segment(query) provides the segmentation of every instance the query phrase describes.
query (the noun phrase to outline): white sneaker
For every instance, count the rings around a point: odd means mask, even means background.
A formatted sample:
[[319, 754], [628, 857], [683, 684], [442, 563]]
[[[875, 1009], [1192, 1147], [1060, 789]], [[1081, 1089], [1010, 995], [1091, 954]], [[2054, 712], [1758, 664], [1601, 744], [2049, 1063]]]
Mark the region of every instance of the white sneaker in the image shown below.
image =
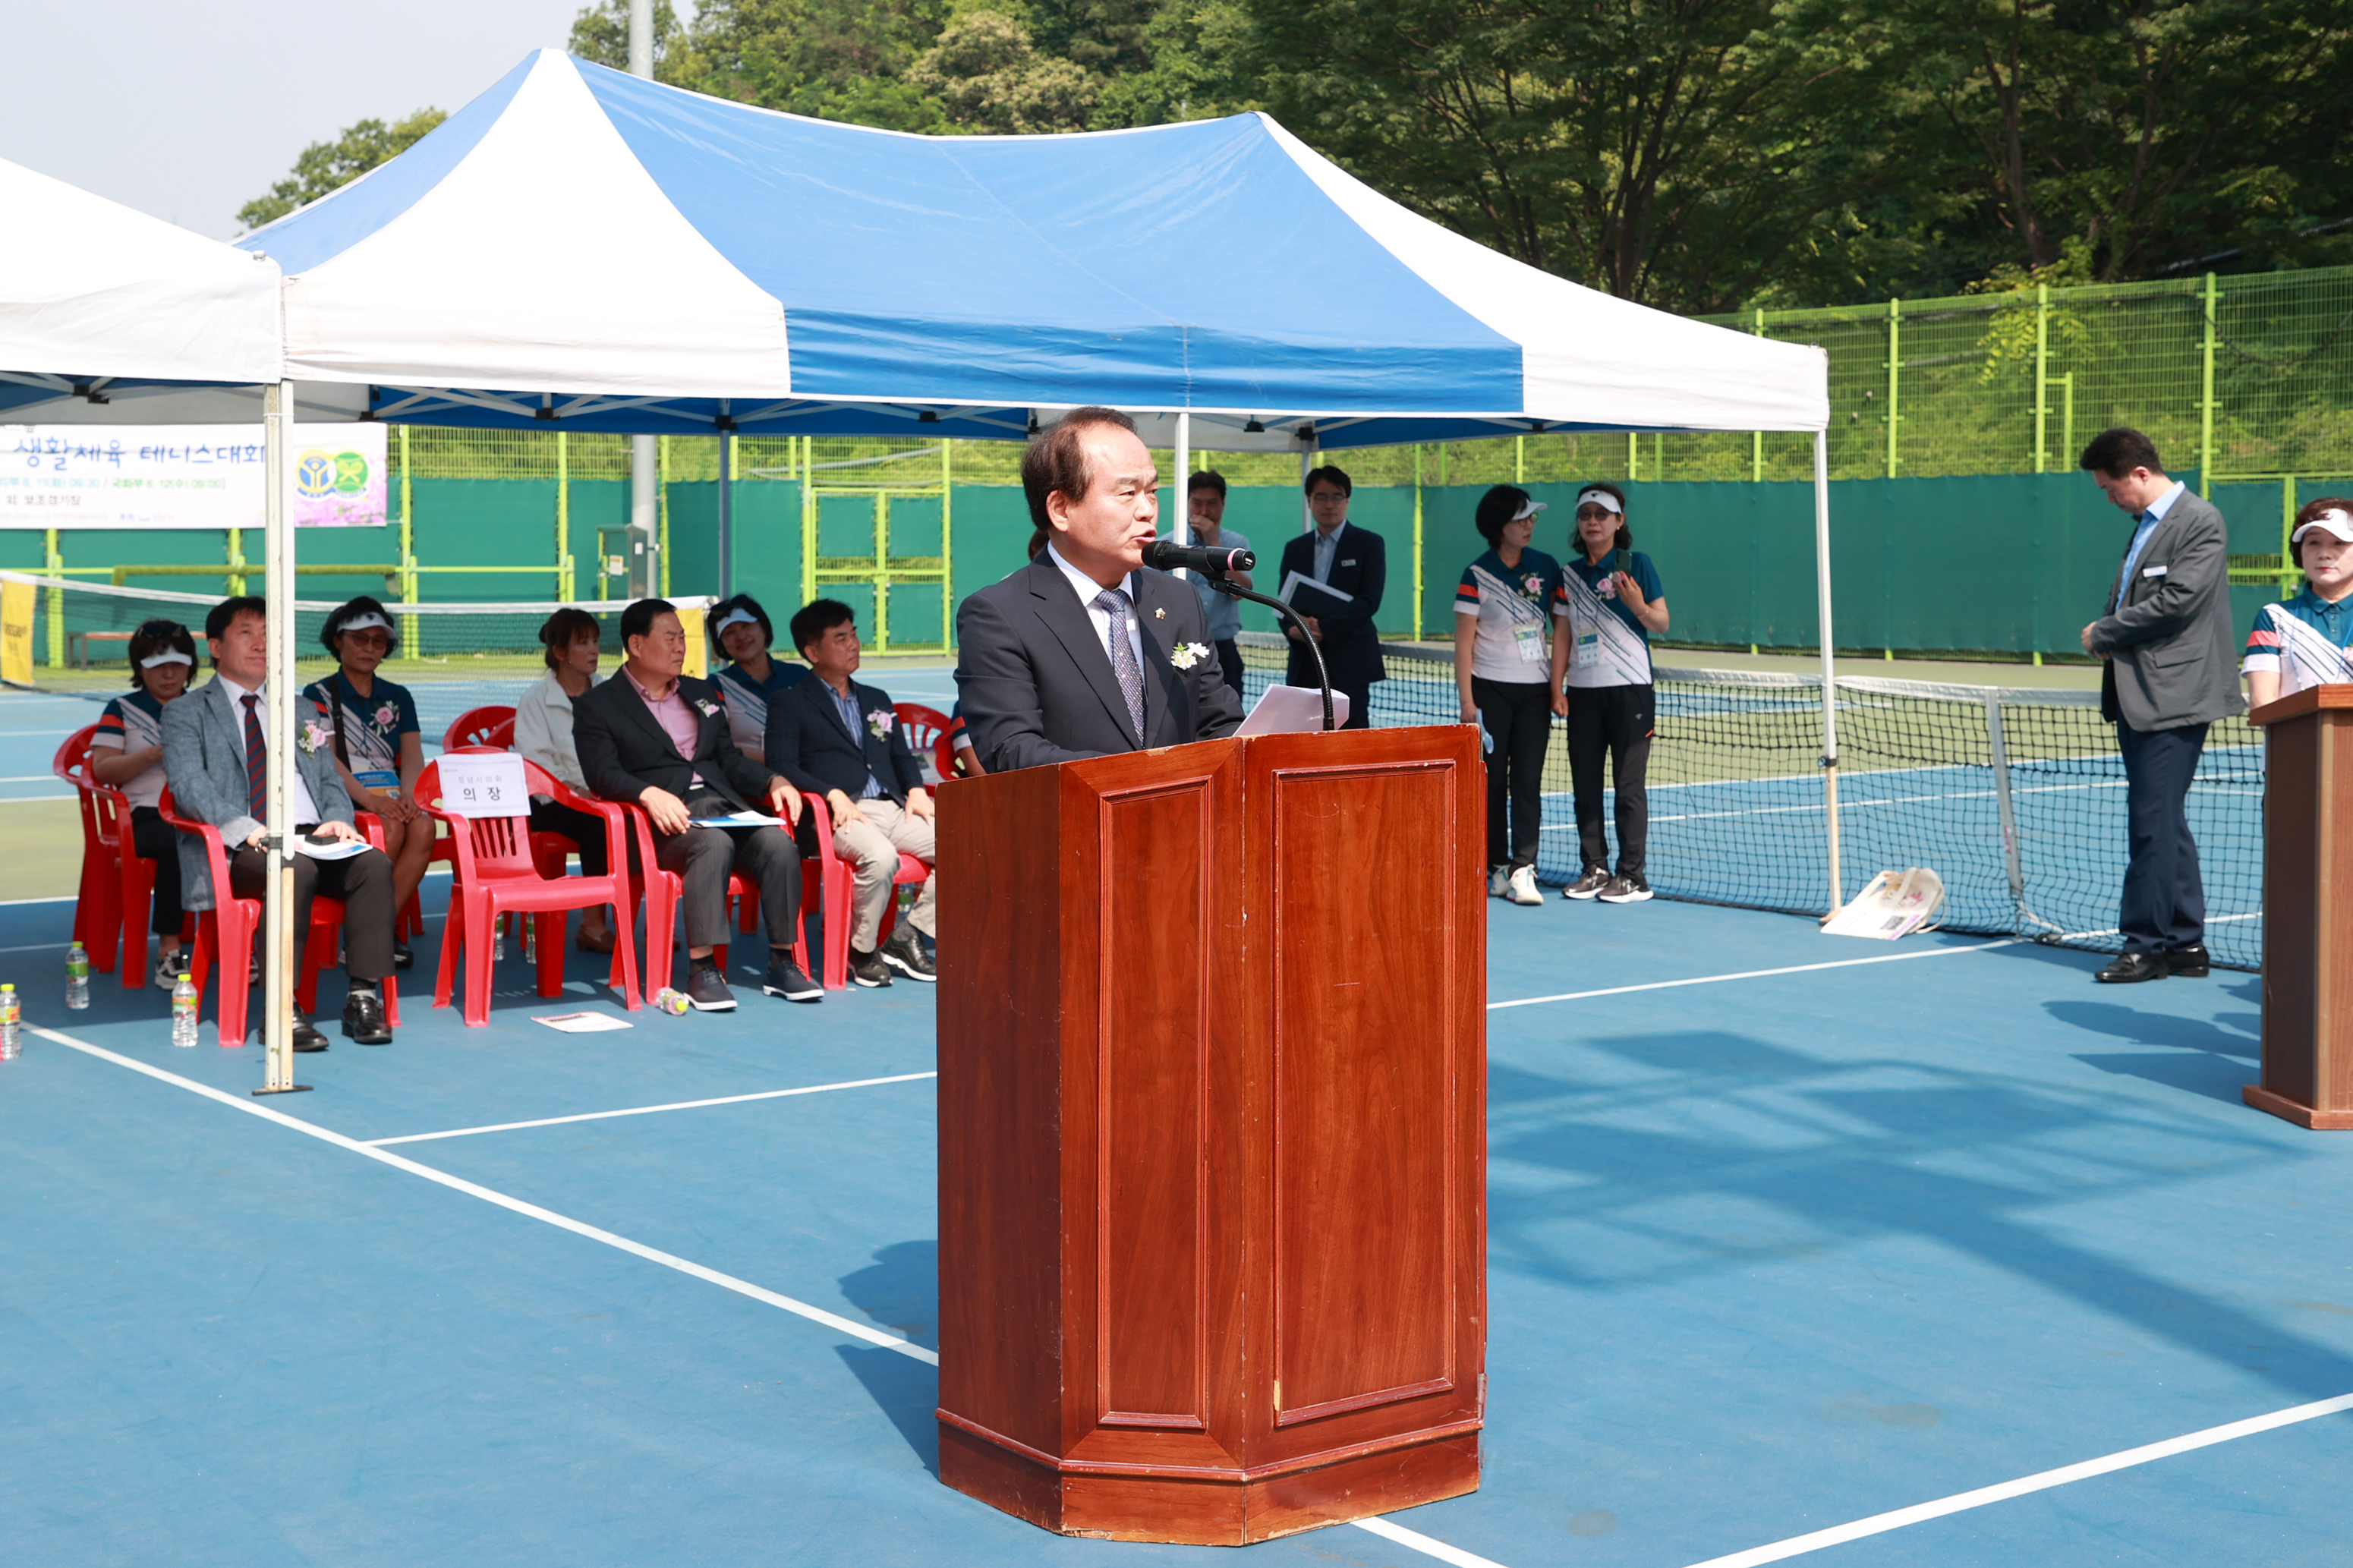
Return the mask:
[[1505, 897], [1511, 873], [1509, 866], [1497, 866], [1491, 868], [1488, 885], [1490, 898]]
[[1522, 866], [1510, 872], [1506, 890], [1504, 895], [1510, 901], [1522, 906], [1540, 906], [1545, 900], [1535, 885], [1535, 870], [1532, 866]]

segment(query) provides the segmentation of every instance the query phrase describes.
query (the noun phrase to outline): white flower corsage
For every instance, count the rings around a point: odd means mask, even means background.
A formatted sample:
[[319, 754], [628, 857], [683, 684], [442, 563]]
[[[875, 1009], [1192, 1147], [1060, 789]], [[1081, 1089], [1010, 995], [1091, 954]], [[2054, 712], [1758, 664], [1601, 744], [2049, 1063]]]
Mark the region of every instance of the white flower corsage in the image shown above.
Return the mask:
[[1210, 657], [1213, 650], [1207, 645], [1188, 642], [1176, 645], [1170, 651], [1169, 658], [1171, 664], [1180, 671], [1188, 671], [1198, 663]]
[[696, 700], [694, 706], [705, 718], [717, 717], [722, 710], [719, 703], [707, 700]]
[[882, 708], [868, 712], [865, 716], [869, 731], [876, 739], [886, 741], [896, 723], [896, 716], [893, 709]]

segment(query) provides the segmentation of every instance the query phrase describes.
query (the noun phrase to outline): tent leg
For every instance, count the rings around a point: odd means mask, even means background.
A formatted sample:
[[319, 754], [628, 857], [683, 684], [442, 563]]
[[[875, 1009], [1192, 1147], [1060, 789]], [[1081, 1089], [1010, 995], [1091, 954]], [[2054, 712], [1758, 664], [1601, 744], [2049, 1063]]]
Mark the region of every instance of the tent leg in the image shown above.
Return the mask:
[[1819, 635], [1820, 644], [1824, 788], [1830, 913], [1834, 913], [1843, 903], [1838, 788], [1838, 752], [1835, 713], [1835, 673], [1826, 431], [1814, 435], [1814, 488], [1818, 589]]
[[733, 431], [722, 430], [719, 435], [717, 493], [717, 567], [718, 593], [723, 598], [733, 596], [732, 504], [731, 488], [733, 439]]
[[[265, 1047], [266, 1082], [256, 1095], [300, 1091], [308, 1088], [293, 1081], [291, 1031], [295, 968], [292, 825], [290, 821], [295, 751], [294, 616], [290, 608], [295, 597], [294, 520], [287, 504], [292, 468], [294, 384], [283, 381], [269, 385], [265, 392], [265, 593], [271, 608], [266, 618], [267, 859], [263, 920], [266, 955], [262, 1040]], [[220, 971], [216, 979], [223, 991], [245, 983], [245, 977]], [[216, 889], [216, 900], [228, 898], [227, 889]]]
[[1194, 542], [1189, 519], [1189, 469], [1191, 461], [1189, 412], [1180, 410], [1176, 417], [1174, 459], [1175, 475], [1171, 490], [1171, 502], [1174, 517], [1168, 531], [1178, 545], [1189, 545]]

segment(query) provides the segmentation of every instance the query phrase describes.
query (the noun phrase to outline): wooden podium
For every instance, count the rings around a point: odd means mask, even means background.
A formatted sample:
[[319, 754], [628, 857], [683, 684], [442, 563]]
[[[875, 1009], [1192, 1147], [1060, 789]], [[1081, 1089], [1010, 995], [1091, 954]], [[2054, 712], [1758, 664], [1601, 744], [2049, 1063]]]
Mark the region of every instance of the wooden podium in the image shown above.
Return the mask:
[[1245, 1543], [1475, 1490], [1483, 1404], [1485, 1181], [1483, 777], [1475, 729], [1451, 726], [1217, 741], [951, 782], [939, 792], [940, 1474], [945, 1484], [1063, 1534], [1200, 1544]]
[[2264, 844], [2262, 1082], [2242, 1089], [2245, 1103], [2315, 1130], [2353, 1130], [2353, 685], [2327, 685], [2293, 693], [2251, 713], [2266, 737]]

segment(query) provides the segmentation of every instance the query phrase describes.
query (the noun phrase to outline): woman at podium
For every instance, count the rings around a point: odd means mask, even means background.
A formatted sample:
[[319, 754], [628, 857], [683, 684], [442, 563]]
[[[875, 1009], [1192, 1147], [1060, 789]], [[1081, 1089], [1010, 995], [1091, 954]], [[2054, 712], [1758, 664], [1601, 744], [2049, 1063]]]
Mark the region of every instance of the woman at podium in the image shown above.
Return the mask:
[[2242, 664], [2252, 704], [2258, 708], [2299, 690], [2320, 685], [2353, 682], [2353, 500], [2323, 497], [2299, 510], [2290, 540], [2291, 557], [2306, 576], [2306, 586], [2288, 601], [2263, 605], [2256, 616]]

